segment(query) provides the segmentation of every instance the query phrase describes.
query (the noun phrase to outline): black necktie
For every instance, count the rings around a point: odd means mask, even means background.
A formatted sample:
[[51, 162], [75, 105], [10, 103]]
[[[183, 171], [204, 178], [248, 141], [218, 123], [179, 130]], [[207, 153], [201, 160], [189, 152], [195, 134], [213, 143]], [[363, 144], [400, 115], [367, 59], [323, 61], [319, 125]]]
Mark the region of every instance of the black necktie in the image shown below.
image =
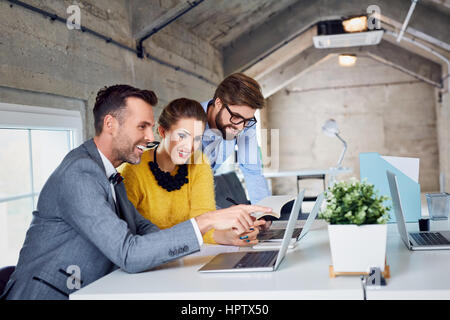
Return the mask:
[[129, 205], [129, 202], [127, 198], [125, 187], [123, 183], [120, 183], [125, 179], [118, 173], [114, 173], [108, 180], [113, 184], [116, 197], [115, 205], [117, 213], [120, 219], [124, 220], [127, 224], [132, 234], [136, 234], [136, 226], [134, 220], [130, 215], [127, 210], [127, 205]]
[[122, 177], [120, 173], [117, 172], [113, 174], [109, 177], [109, 181], [113, 184], [114, 187], [123, 181], [124, 178]]

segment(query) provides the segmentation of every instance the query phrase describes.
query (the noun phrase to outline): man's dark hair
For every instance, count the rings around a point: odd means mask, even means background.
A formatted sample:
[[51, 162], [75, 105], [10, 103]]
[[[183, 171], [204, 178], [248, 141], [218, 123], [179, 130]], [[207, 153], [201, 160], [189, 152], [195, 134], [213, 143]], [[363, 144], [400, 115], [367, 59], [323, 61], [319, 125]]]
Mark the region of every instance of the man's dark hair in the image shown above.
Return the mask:
[[262, 94], [261, 88], [258, 82], [242, 73], [234, 73], [226, 78], [220, 83], [215, 92], [213, 101], [220, 97], [221, 102], [227, 105], [245, 105], [250, 107], [253, 109], [262, 109], [265, 104], [264, 98]]
[[122, 121], [123, 111], [126, 109], [126, 98], [133, 97], [140, 98], [152, 106], [156, 105], [158, 101], [156, 94], [150, 90], [143, 90], [127, 85], [113, 85], [113, 86], [102, 88], [97, 94], [96, 101], [93, 109], [94, 119], [94, 123], [96, 135], [98, 135], [102, 132], [104, 117], [109, 114], [117, 118], [121, 123]]

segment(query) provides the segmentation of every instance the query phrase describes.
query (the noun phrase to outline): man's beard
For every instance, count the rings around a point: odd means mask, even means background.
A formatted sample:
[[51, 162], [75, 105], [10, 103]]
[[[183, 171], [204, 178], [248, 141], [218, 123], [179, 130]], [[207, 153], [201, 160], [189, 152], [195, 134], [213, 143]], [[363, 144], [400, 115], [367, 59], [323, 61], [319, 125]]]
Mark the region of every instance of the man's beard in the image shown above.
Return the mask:
[[239, 131], [233, 124], [223, 125], [222, 121], [221, 120], [221, 115], [224, 109], [226, 108], [222, 108], [218, 113], [215, 118], [215, 121], [217, 129], [221, 132], [223, 139], [228, 140], [232, 140], [236, 138], [238, 136], [228, 133], [226, 130], [226, 128], [231, 128], [236, 130]]
[[140, 144], [138, 143], [132, 143], [130, 138], [128, 136], [119, 133], [119, 135], [120, 139], [116, 142], [116, 146], [113, 152], [114, 157], [122, 163], [125, 162], [132, 164], [139, 164], [141, 160], [140, 156], [135, 154], [135, 149], [137, 144]]

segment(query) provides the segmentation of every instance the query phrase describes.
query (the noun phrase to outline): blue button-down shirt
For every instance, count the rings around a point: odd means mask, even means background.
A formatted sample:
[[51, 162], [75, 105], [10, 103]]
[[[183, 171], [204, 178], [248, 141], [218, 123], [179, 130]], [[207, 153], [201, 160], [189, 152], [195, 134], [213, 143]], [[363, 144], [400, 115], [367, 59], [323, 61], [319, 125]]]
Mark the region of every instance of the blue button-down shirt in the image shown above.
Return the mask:
[[[256, 130], [255, 125], [249, 128], [245, 128], [234, 140], [227, 140], [223, 139], [222, 134], [216, 129], [211, 129], [207, 123], [202, 143], [203, 147], [203, 151], [208, 157], [211, 163], [212, 170], [216, 172], [219, 167], [225, 162], [227, 158], [233, 154], [237, 144], [237, 160], [239, 167], [243, 174], [251, 203], [253, 204], [270, 195], [266, 180], [262, 174], [262, 165], [256, 135]], [[202, 106], [206, 112], [209, 101], [202, 103]]]

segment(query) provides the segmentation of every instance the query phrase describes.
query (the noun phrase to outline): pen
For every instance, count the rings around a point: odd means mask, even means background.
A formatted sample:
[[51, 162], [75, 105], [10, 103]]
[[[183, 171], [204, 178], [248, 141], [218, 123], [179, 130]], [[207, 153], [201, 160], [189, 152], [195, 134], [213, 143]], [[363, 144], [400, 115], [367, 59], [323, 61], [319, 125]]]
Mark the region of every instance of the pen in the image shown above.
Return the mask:
[[239, 205], [238, 204], [236, 201], [229, 197], [228, 197], [225, 199], [235, 205]]

